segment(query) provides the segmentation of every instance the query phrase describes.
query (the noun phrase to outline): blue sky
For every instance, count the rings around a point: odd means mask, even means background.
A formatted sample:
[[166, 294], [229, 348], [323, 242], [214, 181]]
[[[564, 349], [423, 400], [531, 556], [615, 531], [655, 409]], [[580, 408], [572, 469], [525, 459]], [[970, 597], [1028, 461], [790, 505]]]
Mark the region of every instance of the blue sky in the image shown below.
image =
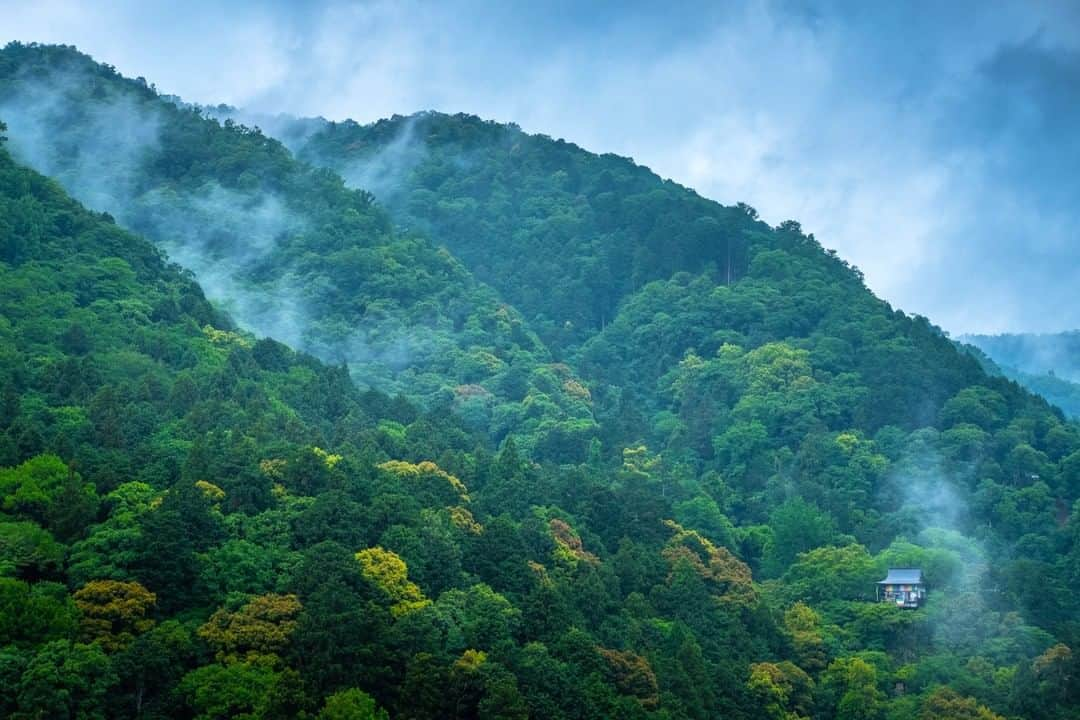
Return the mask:
[[723, 203], [749, 202], [771, 223], [793, 218], [864, 271], [871, 288], [901, 308], [926, 315], [953, 333], [1080, 328], [1080, 96], [1080, 2], [911, 3], [760, 1], [742, 3], [520, 2], [345, 2], [217, 3], [0, 1], [0, 39], [68, 43], [190, 101], [362, 121], [424, 109], [470, 112], [575, 142], [593, 151], [622, 153]]

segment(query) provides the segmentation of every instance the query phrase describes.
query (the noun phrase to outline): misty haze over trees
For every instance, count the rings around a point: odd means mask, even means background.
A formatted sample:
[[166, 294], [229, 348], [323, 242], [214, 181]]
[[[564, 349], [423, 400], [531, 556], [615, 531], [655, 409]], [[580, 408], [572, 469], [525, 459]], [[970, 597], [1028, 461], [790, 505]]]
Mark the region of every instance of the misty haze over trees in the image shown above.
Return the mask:
[[[1064, 396], [1032, 394], [1033, 378], [1052, 368], [1063, 383], [1076, 378], [1075, 338], [961, 338], [979, 349], [961, 347], [927, 319], [898, 310], [868, 290], [863, 275], [792, 220], [769, 226], [750, 205], [720, 205], [629, 160], [469, 115], [426, 112], [368, 123], [250, 116], [229, 107], [199, 108], [65, 46], [10, 43], [0, 55], [0, 459], [0, 716], [16, 718], [729, 718], [822, 719], [1076, 718], [1080, 691], [1080, 429]], [[921, 568], [929, 594], [916, 610], [877, 601], [876, 584], [893, 568]]]

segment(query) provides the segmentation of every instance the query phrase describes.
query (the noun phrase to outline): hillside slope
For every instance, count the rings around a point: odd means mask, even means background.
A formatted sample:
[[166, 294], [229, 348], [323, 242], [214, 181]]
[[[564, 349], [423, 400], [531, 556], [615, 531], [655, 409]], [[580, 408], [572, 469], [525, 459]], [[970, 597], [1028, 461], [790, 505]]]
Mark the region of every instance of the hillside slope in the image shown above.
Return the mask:
[[688, 442], [698, 470], [714, 458], [714, 438], [743, 431], [756, 415], [732, 416], [742, 391], [702, 392], [703, 398], [676, 397], [678, 386], [700, 387], [684, 377], [686, 364], [711, 359], [730, 345], [729, 352], [782, 352], [771, 362], [794, 362], [813, 384], [797, 407], [776, 410], [760, 417], [775, 450], [785, 445], [794, 453], [807, 434], [857, 428], [869, 436], [888, 426], [911, 430], [942, 425], [945, 404], [969, 386], [988, 384], [1019, 408], [1040, 403], [993, 379], [925, 319], [907, 316], [872, 295], [859, 274], [790, 220], [771, 229], [748, 206], [723, 207], [622, 158], [594, 155], [568, 143], [468, 116], [422, 113], [370, 124], [323, 123], [293, 142], [299, 155], [341, 172], [347, 181], [368, 182], [402, 225], [425, 228], [474, 272], [514, 301], [557, 351], [588, 381], [606, 434], [616, 445], [638, 441], [685, 456]]
[[[297, 156], [338, 171], [350, 185], [367, 188], [394, 213], [398, 222], [427, 230], [484, 280], [500, 290], [557, 348], [575, 344], [613, 320], [621, 300], [651, 280], [664, 279], [679, 271], [699, 272], [710, 266], [727, 282], [745, 275], [748, 261], [745, 231], [767, 229], [748, 207], [728, 208], [705, 199], [619, 156], [590, 154], [572, 144], [470, 116], [423, 113], [362, 126], [352, 122], [328, 123], [293, 140]], [[557, 287], [550, 286], [550, 277], [561, 278]]]
[[[555, 351], [589, 371], [594, 390], [603, 394], [606, 385], [629, 386], [644, 400], [657, 395], [656, 381], [693, 350], [710, 357], [725, 342], [751, 347], [791, 339], [808, 349], [824, 336], [834, 345], [827, 352], [839, 360], [823, 370], [854, 370], [876, 395], [857, 410], [871, 431], [889, 423], [912, 427], [928, 424], [947, 398], [982, 375], [974, 362], [951, 349], [947, 341], [924, 320], [907, 318], [870, 294], [855, 271], [790, 221], [770, 229], [748, 206], [724, 207], [618, 156], [591, 154], [569, 143], [469, 116], [423, 113], [370, 124], [327, 123], [293, 143], [299, 156], [338, 171], [348, 181], [369, 189], [390, 209], [399, 225], [424, 228], [475, 273], [515, 304]], [[643, 351], [652, 369], [642, 376], [633, 357], [595, 362], [612, 333], [621, 333], [616, 348]], [[883, 341], [898, 342], [910, 356], [934, 357], [933, 363], [886, 362], [879, 351]], [[695, 287], [696, 297], [679, 300], [649, 282], [671, 283]], [[661, 312], [656, 328], [667, 338], [649, 336], [642, 312]], [[630, 342], [627, 331], [650, 339], [649, 343]], [[634, 320], [618, 317], [633, 306]], [[866, 343], [857, 335], [869, 331]]]
[[11, 152], [23, 161], [58, 180], [79, 199], [160, 245], [175, 261], [194, 272], [212, 300], [221, 303], [241, 325], [261, 335], [269, 335], [330, 362], [344, 362], [360, 384], [458, 410], [474, 430], [498, 440], [512, 431], [543, 456], [548, 445], [575, 447], [580, 458], [595, 430], [588, 397], [566, 366], [554, 364], [547, 349], [516, 312], [449, 255], [418, 235], [395, 230], [385, 212], [363, 191], [347, 190], [338, 176], [298, 163], [278, 141], [229, 122], [223, 124], [163, 98], [143, 81], [126, 79], [71, 48], [11, 44], [0, 53], [0, 113], [9, 125]]
[[[994, 717], [1068, 718], [1078, 700], [1080, 541], [1080, 428], [1012, 382], [989, 375], [924, 319], [907, 317], [873, 296], [853, 270], [790, 222], [770, 229], [748, 207], [723, 208], [631, 164], [473, 118], [425, 115], [364, 146], [365, 126], [350, 126], [337, 147], [343, 172], [356, 148], [406, 172], [367, 174], [390, 215], [332, 172], [305, 166], [259, 132], [206, 120], [101, 67], [43, 112], [21, 88], [89, 61], [70, 50], [18, 46], [5, 49], [0, 108], [16, 111], [21, 122], [10, 134], [21, 155], [85, 191], [116, 193], [116, 182], [80, 181], [81, 153], [94, 155], [94, 116], [107, 110], [112, 124], [143, 116], [110, 94], [143, 96], [168, 120], [135, 167], [131, 190], [116, 199], [120, 222], [135, 226], [159, 216], [213, 220], [198, 189], [215, 182], [257, 207], [283, 192], [307, 219], [229, 277], [254, 303], [281, 290], [291, 273], [315, 283], [345, 252], [405, 244], [410, 263], [437, 255], [457, 271], [431, 275], [432, 294], [400, 298], [393, 264], [357, 269], [367, 307], [385, 302], [393, 331], [406, 333], [456, 293], [514, 300], [504, 311], [538, 344], [526, 372], [488, 375], [504, 413], [524, 419], [532, 463], [511, 434], [496, 457], [478, 443], [477, 420], [433, 401], [409, 363], [390, 378], [429, 409], [350, 388], [343, 372], [231, 329], [205, 301], [206, 320], [181, 321], [196, 357], [209, 342], [252, 421], [215, 406], [209, 419], [183, 405], [160, 418], [133, 407], [93, 417], [130, 419], [182, 468], [179, 484], [158, 478], [110, 497], [90, 527], [55, 524], [90, 493], [39, 491], [37, 462], [71, 476], [40, 450], [80, 462], [116, 438], [91, 434], [74, 454], [58, 431], [22, 448], [25, 426], [45, 419], [32, 387], [16, 383], [8, 394], [21, 417], [7, 447], [14, 469], [2, 471], [10, 496], [0, 511], [50, 552], [46, 562], [4, 566], [12, 609], [33, 597], [56, 614], [24, 635], [16, 610], [3, 613], [2, 712], [30, 715], [64, 683], [88, 707], [116, 698], [115, 716], [137, 716], [148, 696], [158, 717], [275, 717], [358, 712], [368, 693], [397, 717], [693, 718]], [[106, 218], [75, 211], [53, 185], [13, 166], [5, 181], [3, 289], [36, 261], [24, 237], [77, 238], [64, 212], [126, 240], [94, 251], [106, 259], [135, 242]], [[24, 378], [46, 358], [81, 352], [87, 342], [38, 329], [59, 313], [36, 302], [52, 295], [41, 283], [29, 292], [12, 291], [9, 314], [23, 315], [8, 375]], [[926, 606], [911, 612], [874, 602], [875, 584], [889, 567], [922, 566], [932, 589]], [[213, 286], [223, 246], [258, 241], [264, 210], [195, 244], [191, 266]], [[542, 429], [560, 391], [592, 404], [592, 414], [555, 433]], [[98, 497], [143, 470], [144, 446], [124, 447], [116, 478], [92, 476]], [[109, 291], [109, 282], [83, 279], [57, 252], [39, 279]], [[140, 584], [109, 588], [129, 594], [135, 614], [116, 618], [99, 609], [103, 580]], [[172, 322], [125, 304], [95, 306], [112, 322]], [[296, 439], [278, 448], [274, 416], [311, 401], [290, 427]], [[138, 334], [125, 325], [90, 352], [126, 349]], [[440, 386], [461, 387], [460, 368], [422, 365]], [[332, 305], [351, 301], [345, 287], [316, 283]], [[72, 546], [67, 554], [34, 529], [42, 524]], [[128, 390], [135, 399], [158, 397], [157, 385]], [[135, 282], [117, 296], [130, 302], [144, 293]], [[54, 301], [78, 305], [78, 291], [65, 291]], [[191, 148], [170, 133], [201, 137]], [[192, 283], [173, 267], [167, 281]], [[403, 167], [385, 153], [413, 155]], [[51, 187], [45, 200], [26, 188]]]
[[[1004, 595], [1072, 639], [1077, 631], [1070, 615], [1062, 537], [1075, 537], [1076, 472], [1078, 430], [1049, 405], [1002, 378], [992, 377], [926, 320], [897, 312], [866, 290], [860, 275], [791, 221], [770, 229], [746, 206], [725, 209], [620, 158], [592, 155], [573, 145], [471, 117], [425, 113], [367, 124], [330, 123], [294, 142], [296, 153], [369, 187], [402, 225], [425, 228], [475, 273], [514, 300], [542, 335], [589, 383], [606, 448], [635, 445], [673, 485], [679, 520], [727, 540], [765, 577], [780, 575], [800, 553], [848, 534], [870, 548], [943, 530], [962, 532], [988, 551], [989, 574], [975, 583], [1007, 588]], [[789, 514], [803, 516], [798, 526], [782, 529]], [[724, 525], [729, 518], [743, 529], [732, 533]]]
[[[19, 166], [0, 148], [0, 388], [0, 522], [0, 715], [13, 718], [335, 717], [390, 708], [398, 718], [550, 718], [756, 716], [760, 704], [742, 678], [751, 662], [783, 653], [784, 642], [741, 561], [694, 532], [658, 522], [668, 514], [637, 472], [550, 473], [521, 459], [511, 442], [496, 458], [478, 449], [453, 416], [353, 388], [345, 371], [236, 329], [208, 303], [187, 272], [167, 263], [153, 246], [67, 198], [57, 184]], [[627, 539], [611, 550], [578, 518], [551, 503], [587, 495], [605, 532]], [[657, 521], [628, 540], [643, 511]]]

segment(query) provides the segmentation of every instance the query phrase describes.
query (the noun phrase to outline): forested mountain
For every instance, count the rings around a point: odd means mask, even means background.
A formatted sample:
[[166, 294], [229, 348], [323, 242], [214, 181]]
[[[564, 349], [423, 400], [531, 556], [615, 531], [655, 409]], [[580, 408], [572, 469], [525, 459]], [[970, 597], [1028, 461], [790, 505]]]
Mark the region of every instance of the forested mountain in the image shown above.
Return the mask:
[[962, 335], [959, 342], [978, 349], [977, 357], [981, 357], [992, 374], [1001, 374], [1019, 383], [1033, 392], [1046, 398], [1072, 418], [1080, 418], [1080, 331], [1045, 334]]
[[[990, 375], [925, 319], [909, 317], [871, 295], [858, 273], [791, 222], [770, 228], [746, 205], [727, 209], [621, 159], [471, 117], [429, 113], [371, 124], [307, 122], [299, 135], [280, 125], [295, 154], [257, 130], [210, 118], [67, 48], [9, 45], [0, 55], [0, 119], [8, 120], [12, 157], [0, 150], [0, 507], [0, 712], [10, 717], [355, 718], [1073, 718], [1079, 701], [1080, 427], [1012, 381]], [[914, 611], [875, 602], [875, 584], [890, 567], [921, 567], [931, 588], [927, 603]]]
[[[469, 116], [425, 113], [364, 125], [330, 122], [294, 141], [299, 156], [339, 171], [347, 182], [369, 182], [400, 224], [427, 229], [472, 271], [510, 299], [555, 350], [606, 382], [642, 393], [655, 395], [657, 380], [683, 360], [689, 349], [710, 357], [725, 343], [753, 347], [788, 338], [807, 350], [827, 339], [823, 369], [837, 374], [851, 369], [879, 395], [860, 410], [871, 430], [890, 423], [913, 427], [926, 424], [945, 400], [979, 375], [974, 363], [953, 352], [937, 330], [923, 320], [904, 317], [867, 292], [858, 273], [790, 221], [770, 229], [749, 206], [723, 207], [620, 157], [592, 155], [571, 144]], [[901, 344], [889, 349], [934, 357], [934, 363], [894, 363], [880, 340]], [[649, 357], [611, 362], [609, 338], [620, 349], [640, 350]], [[864, 339], [861, 321], [873, 317], [877, 324]], [[552, 287], [550, 277], [571, 275]], [[882, 390], [890, 394], [889, 403], [879, 401]]]
[[69, 48], [10, 45], [0, 56], [0, 112], [10, 127], [12, 153], [60, 182], [76, 197], [157, 243], [175, 260], [195, 272], [210, 298], [223, 304], [243, 326], [334, 363], [344, 362], [361, 385], [409, 396], [425, 404], [454, 404], [474, 431], [490, 433], [497, 441], [513, 430], [529, 448], [560, 453], [572, 445], [581, 460], [595, 430], [588, 394], [566, 366], [553, 363], [549, 352], [514, 310], [472, 277], [457, 260], [421, 236], [396, 230], [367, 192], [346, 190], [339, 176], [296, 162], [282, 145], [259, 132], [210, 119], [159, 96], [145, 81], [129, 80]]
[[[645, 442], [672, 464], [685, 464], [693, 474], [717, 472], [762, 510], [784, 501], [806, 477], [803, 463], [819, 472], [827, 463], [812, 438], [853, 429], [872, 435], [981, 423], [942, 415], [972, 385], [989, 387], [1017, 410], [1030, 404], [1037, 415], [1049, 410], [1008, 383], [992, 380], [928, 321], [895, 311], [864, 288], [861, 275], [790, 220], [770, 229], [749, 206], [723, 207], [622, 158], [593, 155], [573, 145], [470, 116], [428, 113], [367, 124], [300, 122], [304, 134], [291, 133], [297, 155], [340, 171], [348, 182], [370, 181], [401, 224], [426, 228], [474, 272], [519, 304], [525, 316], [589, 383], [607, 445]], [[869, 515], [875, 528], [885, 494], [895, 503], [905, 492], [883, 493], [882, 483], [901, 482], [894, 474], [852, 482], [869, 484], [853, 496], [845, 486], [833, 499], [815, 472], [809, 486], [794, 491], [838, 516]], [[561, 266], [581, 279], [551, 286]], [[600, 315], [588, 319], [573, 309], [606, 308]], [[975, 466], [972, 473], [981, 480], [994, 477]], [[988, 459], [978, 452], [968, 458], [984, 464]]]
[[[323, 124], [318, 131], [300, 121], [306, 133], [289, 133], [298, 156], [338, 171], [350, 185], [368, 188], [393, 211], [399, 223], [424, 229], [456, 255], [479, 277], [501, 291], [555, 348], [574, 347], [614, 319], [621, 301], [650, 281], [666, 279], [683, 270], [697, 274], [707, 269], [727, 283], [746, 275], [749, 259], [746, 232], [769, 230], [747, 206], [728, 208], [705, 199], [619, 156], [596, 156], [564, 141], [524, 133], [516, 126], [486, 122], [471, 116], [422, 113], [362, 126], [352, 122]], [[562, 279], [556, 287], [549, 283], [553, 275]]]

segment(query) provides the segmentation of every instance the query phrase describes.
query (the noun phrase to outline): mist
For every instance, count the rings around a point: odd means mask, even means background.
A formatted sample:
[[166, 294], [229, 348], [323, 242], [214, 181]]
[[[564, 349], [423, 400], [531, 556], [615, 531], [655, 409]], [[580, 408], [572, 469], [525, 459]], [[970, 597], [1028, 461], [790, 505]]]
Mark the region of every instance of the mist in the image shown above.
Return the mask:
[[[407, 378], [397, 377], [441, 349], [423, 326], [409, 327], [376, 313], [357, 326], [341, 328], [325, 322], [321, 298], [342, 295], [327, 277], [315, 284], [301, 280], [297, 259], [288, 253], [289, 242], [310, 230], [309, 218], [272, 190], [230, 188], [212, 180], [196, 186], [179, 182], [152, 183], [147, 168], [167, 158], [169, 149], [162, 135], [167, 119], [162, 114], [166, 106], [127, 94], [92, 90], [93, 100], [87, 98], [87, 88], [100, 87], [85, 67], [54, 68], [44, 77], [17, 77], [0, 101], [0, 116], [9, 127], [7, 146], [17, 160], [59, 181], [69, 193], [93, 210], [109, 213], [121, 224], [155, 242], [172, 260], [192, 272], [208, 296], [243, 328], [259, 337], [271, 337], [330, 362], [347, 362], [359, 383], [389, 391], [402, 390]], [[277, 129], [318, 127], [317, 120], [307, 123], [281, 118]], [[198, 111], [172, 98], [182, 113]], [[226, 116], [226, 108], [200, 114]], [[302, 132], [292, 137], [300, 143]]]
[[1052, 374], [1073, 382], [1080, 382], [1080, 332], [1069, 332], [1060, 334], [1004, 335], [963, 335], [960, 340], [978, 347], [1002, 365], [1013, 368], [1025, 373], [1036, 375]]
[[71, 194], [88, 206], [118, 217], [126, 214], [130, 198], [136, 194], [135, 177], [140, 164], [159, 149], [160, 118], [129, 96], [112, 97], [108, 101], [82, 105], [73, 96], [91, 81], [84, 73], [73, 72], [52, 76], [46, 81], [24, 76], [16, 79], [12, 93], [0, 101], [0, 116], [9, 127], [9, 148], [19, 160], [41, 173], [58, 179]]
[[396, 192], [402, 185], [405, 175], [422, 162], [426, 153], [426, 146], [415, 138], [414, 130], [416, 123], [416, 116], [411, 116], [403, 124], [401, 129], [395, 138], [364, 161], [336, 162], [334, 166], [349, 186], [367, 190], [384, 202], [389, 203], [394, 199]]
[[927, 428], [913, 434], [899, 457], [893, 465], [879, 492], [886, 507], [892, 507], [903, 524], [903, 531], [912, 539], [920, 537], [934, 537], [941, 532], [967, 537], [971, 535], [970, 488], [972, 488], [976, 462], [952, 463], [947, 467], [937, 447], [941, 437], [937, 431]]
[[980, 537], [975, 521], [979, 514], [972, 505], [978, 460], [948, 463], [938, 449], [940, 434], [928, 429], [914, 433], [879, 490], [887, 504], [894, 505], [901, 525], [898, 540], [906, 540], [926, 549], [921, 568], [928, 583], [928, 613], [923, 620], [936, 643], [955, 652], [972, 652], [986, 637], [1007, 634], [1006, 619], [994, 608], [995, 581], [991, 571], [990, 557], [1001, 559], [1004, 548], [996, 547], [993, 554]]
[[241, 325], [259, 335], [271, 335], [295, 347], [304, 348], [304, 327], [310, 323], [294, 292], [249, 290], [239, 278], [240, 270], [274, 251], [282, 235], [302, 229], [302, 221], [287, 211], [274, 195], [250, 196], [209, 183], [195, 192], [139, 186], [136, 181], [145, 163], [152, 162], [162, 151], [160, 132], [162, 120], [157, 109], [125, 95], [109, 95], [92, 103], [82, 103], [76, 93], [94, 81], [78, 68], [41, 78], [17, 77], [12, 93], [0, 102], [0, 115], [9, 126], [9, 149], [18, 160], [44, 174], [55, 177], [71, 195], [90, 208], [111, 214], [118, 222], [155, 241], [176, 262], [195, 273], [207, 296], [229, 311]]

